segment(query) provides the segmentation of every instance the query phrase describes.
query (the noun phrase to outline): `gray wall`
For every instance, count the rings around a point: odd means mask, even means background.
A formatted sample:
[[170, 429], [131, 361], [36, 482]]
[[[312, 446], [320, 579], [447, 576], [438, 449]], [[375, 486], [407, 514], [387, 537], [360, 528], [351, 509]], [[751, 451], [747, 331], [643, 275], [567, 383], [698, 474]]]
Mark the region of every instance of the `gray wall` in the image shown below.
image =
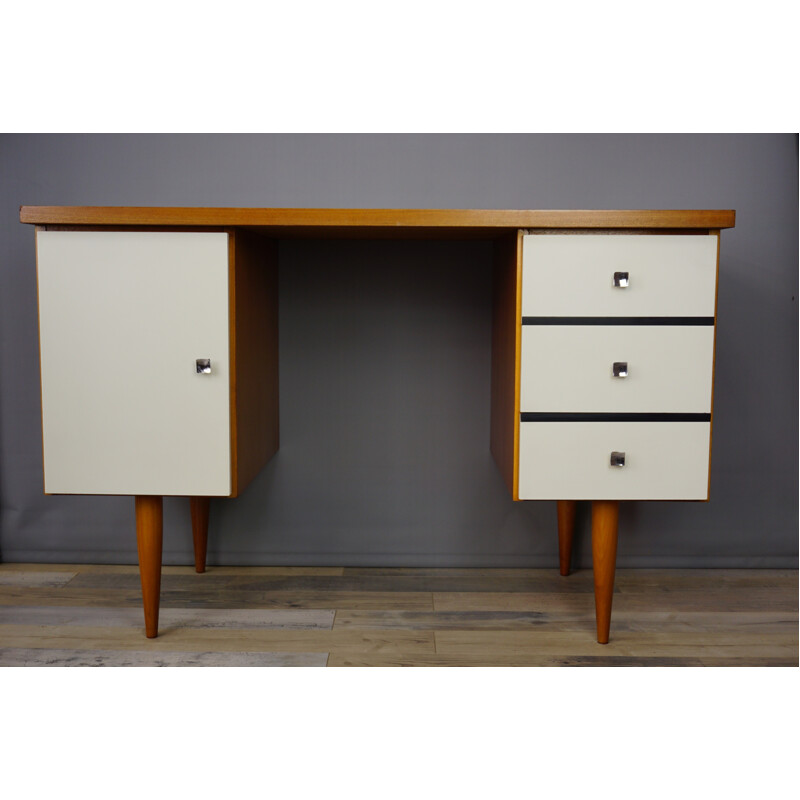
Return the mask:
[[[718, 322], [711, 503], [627, 503], [620, 514], [619, 564], [631, 566], [796, 566], [798, 534], [798, 181], [797, 138], [793, 135], [7, 135], [0, 137], [0, 277], [2, 281], [2, 345], [0, 369], [1, 520], [0, 557], [4, 561], [136, 562], [132, 498], [43, 497], [33, 228], [18, 223], [19, 204], [489, 208], [736, 208], [737, 228], [722, 235]], [[554, 503], [512, 503], [489, 456], [490, 246], [484, 242], [283, 241], [281, 245], [281, 451], [240, 499], [212, 501], [209, 563], [476, 566], [555, 566], [557, 553]], [[165, 563], [190, 563], [191, 543], [187, 504], [172, 498], [165, 503]], [[589, 566], [588, 513], [584, 507], [578, 516], [578, 561]]]

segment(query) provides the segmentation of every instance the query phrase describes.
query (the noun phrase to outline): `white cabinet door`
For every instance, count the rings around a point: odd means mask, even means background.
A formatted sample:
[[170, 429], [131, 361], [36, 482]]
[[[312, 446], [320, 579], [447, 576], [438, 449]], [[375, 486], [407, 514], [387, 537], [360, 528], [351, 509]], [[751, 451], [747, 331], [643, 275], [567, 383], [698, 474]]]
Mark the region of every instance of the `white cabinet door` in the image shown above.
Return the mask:
[[[231, 488], [228, 293], [228, 237], [226, 233], [38, 231], [37, 240], [45, 489], [47, 493], [190, 495], [229, 495]], [[196, 359], [211, 359], [211, 373], [197, 374]]]

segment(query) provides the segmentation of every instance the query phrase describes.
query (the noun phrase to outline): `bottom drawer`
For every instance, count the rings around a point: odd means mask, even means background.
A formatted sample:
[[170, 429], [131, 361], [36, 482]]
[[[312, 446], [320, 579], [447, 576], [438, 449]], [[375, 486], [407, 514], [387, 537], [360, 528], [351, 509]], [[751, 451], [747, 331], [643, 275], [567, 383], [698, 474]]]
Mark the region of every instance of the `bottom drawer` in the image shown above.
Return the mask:
[[[710, 422], [521, 422], [520, 428], [519, 471], [519, 499], [707, 500], [708, 496]], [[611, 451], [625, 453], [624, 466], [610, 466]]]

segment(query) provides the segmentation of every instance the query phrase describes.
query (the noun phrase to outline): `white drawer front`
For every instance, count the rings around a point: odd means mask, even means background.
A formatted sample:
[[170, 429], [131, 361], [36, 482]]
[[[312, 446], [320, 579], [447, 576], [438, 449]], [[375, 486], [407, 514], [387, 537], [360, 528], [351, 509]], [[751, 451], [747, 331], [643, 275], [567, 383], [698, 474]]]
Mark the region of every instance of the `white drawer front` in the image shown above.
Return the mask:
[[[45, 483], [48, 493], [188, 495], [230, 495], [230, 446], [228, 324], [228, 238], [226, 233], [49, 231], [37, 233]], [[197, 358], [211, 358], [212, 374], [197, 375]]]
[[[524, 422], [520, 424], [519, 499], [706, 500], [708, 493], [710, 422]], [[611, 451], [625, 452], [625, 467], [610, 467]]]
[[[637, 412], [710, 413], [714, 333], [714, 326], [622, 326], [525, 325], [522, 329], [521, 412]], [[623, 378], [612, 376], [613, 362], [627, 362], [629, 375]]]
[[[718, 237], [714, 235], [525, 235], [523, 246], [522, 316], [715, 316], [715, 304], [717, 252]], [[614, 272], [626, 272], [630, 275], [628, 288], [614, 288], [613, 281]]]

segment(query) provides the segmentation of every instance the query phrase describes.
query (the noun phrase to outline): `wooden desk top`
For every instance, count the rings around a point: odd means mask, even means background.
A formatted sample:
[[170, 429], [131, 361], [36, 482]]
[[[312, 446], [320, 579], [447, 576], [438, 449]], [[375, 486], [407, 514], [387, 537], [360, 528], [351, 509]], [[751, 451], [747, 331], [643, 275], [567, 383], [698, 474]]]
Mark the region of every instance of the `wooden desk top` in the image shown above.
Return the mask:
[[45, 206], [21, 206], [20, 222], [43, 225], [135, 227], [246, 227], [269, 230], [275, 234], [290, 235], [353, 233], [403, 236], [415, 232], [437, 235], [455, 235], [479, 232], [491, 235], [518, 229], [555, 228], [578, 229], [720, 229], [734, 227], [735, 210], [542, 210], [340, 209], [221, 208]]

